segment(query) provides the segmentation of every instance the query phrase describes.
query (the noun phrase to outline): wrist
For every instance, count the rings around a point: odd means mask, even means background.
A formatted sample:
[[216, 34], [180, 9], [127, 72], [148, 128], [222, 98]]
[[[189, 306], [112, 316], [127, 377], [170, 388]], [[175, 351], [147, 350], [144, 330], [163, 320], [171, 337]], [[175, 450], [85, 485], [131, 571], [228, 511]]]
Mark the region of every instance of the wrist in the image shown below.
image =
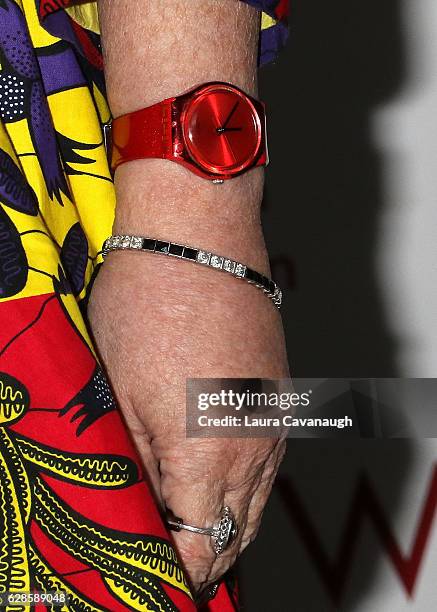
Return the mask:
[[148, 236], [210, 250], [243, 262], [264, 274], [269, 274], [268, 263], [260, 220], [260, 209], [263, 186], [263, 169], [255, 169], [242, 176], [218, 185], [200, 178], [173, 164], [160, 160], [146, 160], [126, 164], [117, 170], [116, 176], [117, 206], [113, 234], [135, 234]]

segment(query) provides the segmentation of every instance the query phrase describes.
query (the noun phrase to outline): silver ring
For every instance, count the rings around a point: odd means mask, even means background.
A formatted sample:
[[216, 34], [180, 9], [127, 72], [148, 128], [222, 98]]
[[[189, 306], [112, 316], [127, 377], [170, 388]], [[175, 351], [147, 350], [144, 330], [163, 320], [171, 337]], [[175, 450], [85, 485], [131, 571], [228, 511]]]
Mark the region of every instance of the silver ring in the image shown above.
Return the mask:
[[214, 526], [205, 528], [199, 527], [184, 523], [183, 519], [169, 515], [166, 518], [168, 526], [173, 530], [178, 532], [183, 529], [197, 534], [206, 535], [211, 537], [212, 545], [214, 551], [217, 556], [221, 554], [235, 539], [238, 533], [238, 529], [234, 515], [227, 505], [221, 510], [219, 522]]

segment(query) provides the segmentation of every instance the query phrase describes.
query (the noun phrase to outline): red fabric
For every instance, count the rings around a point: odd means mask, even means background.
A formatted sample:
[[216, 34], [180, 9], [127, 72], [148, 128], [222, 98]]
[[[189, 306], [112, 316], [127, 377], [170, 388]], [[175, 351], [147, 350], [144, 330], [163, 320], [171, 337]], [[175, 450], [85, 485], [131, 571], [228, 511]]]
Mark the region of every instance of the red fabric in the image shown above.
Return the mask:
[[73, 21], [72, 22], [72, 26], [84, 54], [92, 66], [99, 70], [103, 70], [103, 57], [101, 52], [96, 47], [91, 40], [86, 30], [81, 27], [80, 25]]
[[70, 5], [75, 3], [75, 0], [40, 0], [39, 13], [40, 18], [44, 18], [48, 15], [65, 8]]
[[277, 19], [282, 20], [287, 19], [289, 15], [290, 5], [289, 0], [279, 0], [278, 6], [275, 10], [275, 14], [277, 18]]
[[[170, 575], [158, 576], [150, 569], [137, 569], [125, 551], [133, 541], [138, 551], [150, 546], [158, 551], [158, 563], [165, 562], [167, 553], [160, 554], [160, 543], [169, 542], [169, 536], [160, 518], [153, 498], [143, 477], [141, 467], [123, 423], [104, 385], [104, 378], [92, 353], [67, 312], [61, 295], [51, 294], [0, 303], [0, 386], [3, 401], [23, 408], [17, 415], [8, 412], [2, 402], [0, 414], [1, 443], [9, 439], [11, 446], [1, 447], [4, 460], [21, 457], [27, 476], [26, 493], [30, 504], [28, 520], [20, 536], [28, 548], [32, 546], [49, 569], [82, 597], [113, 612], [130, 609], [128, 605], [118, 600], [106, 582], [119, 561], [126, 571], [134, 571], [138, 585], [151, 583], [160, 594], [180, 610], [192, 611], [196, 608], [184, 591], [167, 583]], [[99, 462], [102, 471], [111, 475], [119, 464], [129, 468], [126, 484], [111, 480], [102, 481], [94, 470], [87, 480], [85, 460]], [[63, 521], [63, 511], [77, 524], [77, 534], [67, 527], [52, 531], [53, 521]], [[110, 552], [96, 546], [105, 542], [118, 542]], [[70, 542], [71, 532], [82, 547], [75, 553]], [[10, 484], [16, 495], [20, 495], [19, 479]], [[88, 533], [95, 533], [96, 544], [90, 543]], [[95, 559], [93, 549], [99, 554]], [[40, 458], [51, 459], [51, 463]]]

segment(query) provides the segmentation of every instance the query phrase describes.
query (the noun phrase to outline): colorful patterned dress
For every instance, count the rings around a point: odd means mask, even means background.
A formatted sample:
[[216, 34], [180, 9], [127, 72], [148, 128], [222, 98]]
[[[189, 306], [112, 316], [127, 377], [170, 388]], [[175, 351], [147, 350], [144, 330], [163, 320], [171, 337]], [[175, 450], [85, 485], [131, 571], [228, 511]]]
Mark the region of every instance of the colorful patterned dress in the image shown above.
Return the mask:
[[[59, 609], [78, 611], [122, 610], [187, 611], [196, 609], [190, 591], [143, 475], [141, 467], [96, 357], [84, 321], [89, 285], [101, 265], [101, 244], [111, 232], [116, 202], [102, 138], [102, 125], [109, 120], [95, 2], [87, 2], [68, 7], [68, 0], [0, 0], [0, 592], [65, 592], [70, 604]], [[264, 12], [260, 61], [270, 60], [284, 40], [287, 4], [284, 0], [249, 0]], [[206, 609], [224, 612], [235, 609], [235, 595], [224, 582]], [[33, 610], [52, 609], [41, 602]], [[17, 605], [6, 609], [21, 610], [30, 609]]]

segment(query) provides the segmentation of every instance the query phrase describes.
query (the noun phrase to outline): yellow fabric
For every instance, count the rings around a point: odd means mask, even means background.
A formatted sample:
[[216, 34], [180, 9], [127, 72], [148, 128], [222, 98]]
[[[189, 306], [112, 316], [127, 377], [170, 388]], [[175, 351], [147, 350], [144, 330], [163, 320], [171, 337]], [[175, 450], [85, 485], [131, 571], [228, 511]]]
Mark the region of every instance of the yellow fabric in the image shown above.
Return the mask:
[[[29, 265], [50, 275], [58, 275], [59, 251], [55, 245], [62, 245], [68, 232], [73, 225], [79, 222], [88, 240], [90, 261], [87, 266], [85, 288], [89, 280], [95, 267], [103, 259], [98, 254], [104, 241], [111, 232], [115, 206], [115, 197], [107, 162], [99, 118], [95, 111], [97, 106], [102, 121], [108, 121], [109, 111], [103, 94], [94, 83], [91, 92], [88, 86], [77, 87], [55, 93], [47, 97], [52, 121], [56, 132], [78, 143], [77, 152], [87, 161], [69, 164], [78, 174], [66, 176], [71, 198], [61, 191], [60, 198], [49, 194], [41, 169], [40, 161], [31, 136], [29, 118], [17, 122], [0, 124], [0, 148], [10, 155], [37, 196], [40, 213], [36, 218], [9, 208], [4, 208], [20, 234], [32, 230], [46, 232], [48, 236], [37, 233], [23, 235], [22, 242], [28, 257]], [[47, 53], [61, 40], [49, 34], [41, 25], [37, 15], [34, 0], [19, 0], [18, 4], [24, 13], [34, 48]], [[43, 294], [53, 291], [53, 280], [48, 276], [30, 271], [26, 285], [22, 291], [8, 299], [14, 299]], [[90, 19], [95, 12], [95, 4], [81, 5], [82, 16], [87, 14]], [[90, 149], [81, 150], [82, 145], [93, 145]], [[86, 289], [77, 297], [82, 298]]]
[[262, 13], [261, 24], [261, 30], [265, 30], [276, 25], [278, 23], [277, 20], [276, 20], [266, 13]]
[[100, 33], [99, 21], [98, 17], [97, 2], [86, 2], [88, 3], [75, 5], [66, 9], [69, 15], [81, 26], [97, 34]]
[[[36, 195], [40, 214], [32, 216], [7, 207], [5, 211], [20, 234], [37, 230], [41, 233], [27, 233], [22, 238], [22, 243], [27, 255], [30, 268], [26, 284], [21, 291], [5, 299], [15, 299], [44, 294], [53, 291], [53, 278], [59, 276], [59, 252], [70, 230], [75, 224], [79, 224], [88, 242], [88, 264], [86, 268], [84, 287], [76, 297], [80, 301], [85, 295], [87, 286], [95, 268], [102, 260], [100, 252], [103, 242], [111, 233], [115, 208], [115, 196], [102, 139], [101, 124], [109, 121], [110, 115], [104, 94], [89, 75], [82, 86], [73, 86], [46, 96], [55, 133], [77, 143], [77, 148], [71, 149], [76, 155], [76, 161], [64, 160], [61, 149], [59, 153], [64, 169], [70, 168], [63, 173], [69, 189], [50, 193], [41, 167], [45, 151], [36, 151], [28, 115], [17, 121], [0, 123], [0, 148], [10, 156]], [[53, 35], [41, 24], [34, 0], [14, 0], [23, 12], [33, 48], [40, 54], [50, 56], [62, 40]], [[97, 2], [77, 4], [66, 10], [77, 23], [94, 32], [99, 32]], [[267, 29], [275, 25], [276, 21], [263, 12], [262, 17], [262, 28]]]
[[[66, 10], [75, 21], [83, 27], [92, 31], [98, 34], [100, 33], [99, 21], [98, 17], [97, 2], [89, 2], [84, 4], [74, 5]], [[261, 19], [261, 28], [262, 30], [270, 28], [277, 24], [278, 21], [263, 11]]]

